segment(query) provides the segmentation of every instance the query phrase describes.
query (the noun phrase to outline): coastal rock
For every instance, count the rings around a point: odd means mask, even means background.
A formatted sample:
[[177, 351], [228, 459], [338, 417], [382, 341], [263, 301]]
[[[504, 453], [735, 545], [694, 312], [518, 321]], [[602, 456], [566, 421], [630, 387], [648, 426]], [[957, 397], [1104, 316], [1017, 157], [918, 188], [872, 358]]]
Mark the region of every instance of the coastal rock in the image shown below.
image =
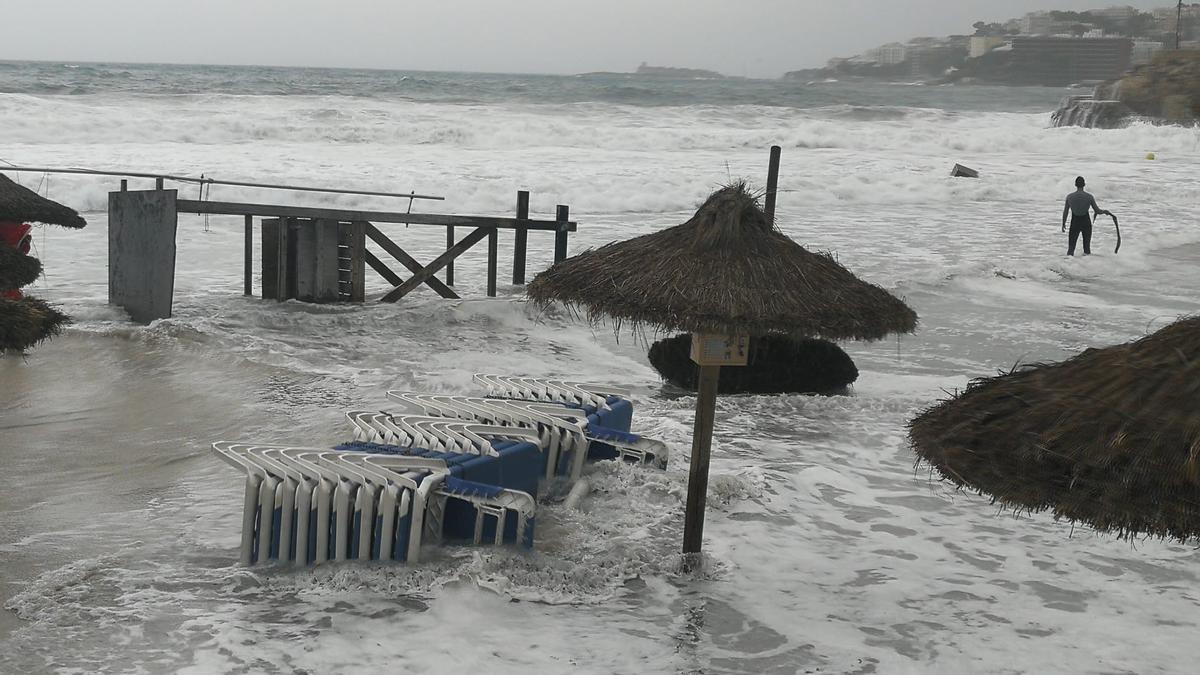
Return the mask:
[[1175, 124], [1194, 125], [1200, 123], [1200, 50], [1160, 52], [1149, 64], [1137, 67], [1118, 80], [1103, 83], [1096, 87], [1092, 95], [1067, 97], [1052, 116], [1054, 126], [1077, 126], [1108, 129], [1119, 128], [1139, 119], [1158, 124]]
[[[827, 394], [844, 393], [846, 387], [857, 379], [858, 371], [852, 360], [838, 345], [825, 340], [795, 338], [782, 334], [770, 334], [752, 339], [748, 366], [723, 368], [719, 380], [719, 393], [753, 393], [762, 394], [785, 393], [808, 393]], [[666, 381], [676, 386], [693, 391], [697, 389], [698, 367], [690, 358], [691, 334], [685, 333], [655, 342], [649, 351], [649, 362]]]

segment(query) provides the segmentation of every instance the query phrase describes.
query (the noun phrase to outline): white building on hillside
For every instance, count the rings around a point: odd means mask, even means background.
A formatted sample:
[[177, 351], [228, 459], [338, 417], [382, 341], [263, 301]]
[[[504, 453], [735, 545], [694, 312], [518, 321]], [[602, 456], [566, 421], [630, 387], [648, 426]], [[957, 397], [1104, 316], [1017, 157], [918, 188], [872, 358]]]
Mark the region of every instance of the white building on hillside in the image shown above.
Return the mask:
[[1162, 42], [1152, 41], [1135, 40], [1132, 47], [1131, 56], [1131, 65], [1142, 65], [1150, 62], [1155, 54], [1163, 49], [1164, 46]]
[[898, 43], [891, 43], [869, 51], [864, 54], [869, 60], [884, 65], [895, 65], [906, 61], [908, 57], [908, 49], [905, 45]]
[[1052, 18], [1048, 12], [1032, 12], [1026, 14], [1021, 20], [1021, 33], [1027, 35], [1044, 35], [1050, 32], [1053, 22]]
[[977, 58], [1004, 44], [1006, 40], [1002, 37], [996, 36], [974, 36], [970, 37], [969, 58]]

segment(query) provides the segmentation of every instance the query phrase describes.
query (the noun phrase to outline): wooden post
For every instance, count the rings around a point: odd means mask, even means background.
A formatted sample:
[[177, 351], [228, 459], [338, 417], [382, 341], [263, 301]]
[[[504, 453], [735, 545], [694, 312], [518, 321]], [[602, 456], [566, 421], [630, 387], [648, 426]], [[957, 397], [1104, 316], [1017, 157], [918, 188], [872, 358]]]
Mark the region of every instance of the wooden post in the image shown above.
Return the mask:
[[252, 295], [253, 233], [253, 216], [247, 214], [244, 219], [244, 295], [248, 297]]
[[128, 180], [123, 178], [120, 182], [120, 191], [124, 192], [127, 191], [128, 187]]
[[487, 288], [487, 297], [496, 297], [497, 293], [498, 249], [498, 228], [492, 226], [488, 234]]
[[367, 223], [362, 221], [355, 221], [351, 224], [350, 253], [351, 288], [350, 302], [365, 302], [365, 248]]
[[[555, 247], [554, 262], [556, 263], [566, 259], [567, 255], [568, 233], [565, 226], [560, 226], [555, 235]], [[556, 221], [563, 223], [569, 221], [569, 206], [565, 205], [558, 205], [556, 208]]]
[[[513, 284], [522, 286], [525, 282], [527, 243], [528, 229], [519, 225], [515, 230], [513, 266]], [[517, 204], [516, 219], [529, 219], [529, 191], [517, 191]]]
[[[455, 244], [455, 226], [446, 226], [446, 247], [449, 251]], [[445, 281], [447, 286], [454, 286], [454, 265], [452, 261], [446, 264]]]
[[764, 210], [769, 223], [774, 224], [777, 187], [781, 152], [781, 146], [772, 146], [770, 150], [770, 156]]
[[155, 190], [164, 190], [164, 179], [160, 177], [161, 178], [156, 178], [155, 183]]
[[700, 552], [702, 544], [712, 437], [715, 414], [715, 404], [719, 380], [720, 366], [700, 366], [699, 388], [694, 428], [685, 516], [683, 554], [695, 554]]

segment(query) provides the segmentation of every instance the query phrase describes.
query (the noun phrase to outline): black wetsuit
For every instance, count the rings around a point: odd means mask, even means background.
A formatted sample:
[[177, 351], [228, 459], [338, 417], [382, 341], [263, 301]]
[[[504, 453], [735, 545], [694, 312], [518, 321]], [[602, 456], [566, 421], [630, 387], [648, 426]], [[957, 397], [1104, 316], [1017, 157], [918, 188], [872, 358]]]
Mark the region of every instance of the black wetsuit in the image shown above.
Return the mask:
[[1068, 255], [1074, 255], [1078, 238], [1082, 235], [1084, 255], [1090, 255], [1090, 242], [1092, 231], [1092, 222], [1088, 209], [1094, 209], [1097, 213], [1101, 212], [1095, 201], [1094, 197], [1081, 188], [1067, 196], [1064, 214], [1069, 208], [1071, 215], [1069, 235]]

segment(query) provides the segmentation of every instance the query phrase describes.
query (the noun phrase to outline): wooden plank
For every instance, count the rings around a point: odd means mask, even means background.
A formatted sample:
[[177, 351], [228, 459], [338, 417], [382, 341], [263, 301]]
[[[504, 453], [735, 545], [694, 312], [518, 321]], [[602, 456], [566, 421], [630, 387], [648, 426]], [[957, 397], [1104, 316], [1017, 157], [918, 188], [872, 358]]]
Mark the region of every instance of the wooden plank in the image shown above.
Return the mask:
[[[513, 265], [513, 284], [521, 285], [525, 283], [528, 228], [519, 225], [515, 230]], [[528, 219], [529, 211], [529, 191], [518, 191], [516, 217], [519, 221]]]
[[262, 253], [261, 257], [262, 277], [262, 299], [277, 299], [279, 294], [279, 274], [278, 267], [281, 262], [279, 255], [280, 248], [279, 239], [283, 224], [282, 219], [262, 219], [261, 241]]
[[567, 258], [568, 236], [568, 229], [566, 229], [565, 224], [569, 222], [569, 207], [566, 205], [557, 205], [556, 211], [557, 222], [564, 224], [563, 228], [555, 231], [555, 247], [554, 262], [557, 263]]
[[398, 286], [404, 283], [404, 280], [396, 274], [382, 261], [378, 258], [369, 250], [364, 250], [364, 260], [370, 266], [388, 282], [394, 286]]
[[252, 296], [252, 277], [253, 255], [253, 216], [245, 215], [244, 232], [244, 296]]
[[496, 297], [497, 293], [498, 242], [498, 229], [492, 228], [488, 234], [487, 284], [487, 297]]
[[[455, 226], [446, 226], [446, 246], [447, 250], [454, 246], [455, 240]], [[446, 279], [445, 283], [450, 286], [454, 286], [454, 266], [453, 261], [447, 262], [445, 275]]]
[[770, 150], [767, 183], [764, 210], [768, 223], [774, 223], [778, 178], [781, 150], [781, 146], [772, 146]]
[[[711, 440], [715, 415], [715, 403], [719, 378], [720, 366], [701, 366], [697, 407], [694, 425], [692, 451], [689, 472], [688, 491], [685, 510], [683, 551], [684, 555], [700, 553], [702, 544], [711, 449]], [[685, 560], [685, 565], [698, 561]]]
[[296, 262], [294, 272], [296, 287], [296, 298], [303, 301], [318, 303], [336, 302], [338, 298], [337, 272], [338, 268], [337, 221], [319, 220], [314, 222], [297, 221], [293, 234], [296, 240]]
[[383, 296], [382, 301], [393, 302], [403, 297], [436, 273], [448, 262], [456, 258], [488, 235], [490, 228], [482, 227], [476, 229], [437, 258], [412, 277]]
[[350, 302], [365, 302], [365, 242], [366, 222], [358, 221], [351, 224], [350, 235], [350, 263], [351, 282]]
[[[422, 265], [370, 223], [364, 223], [366, 236], [376, 243], [390, 255], [415, 274], [420, 272], [424, 269]], [[455, 292], [435, 277], [431, 276], [423, 282], [444, 298], [451, 299], [459, 298]]]
[[275, 205], [189, 200], [177, 200], [178, 211], [189, 213], [271, 217], [278, 217], [400, 223], [427, 225], [481, 227], [508, 229], [523, 227], [529, 230], [558, 231], [565, 227], [569, 231], [576, 231], [577, 223], [568, 221], [522, 220], [511, 218], [461, 215], [363, 211]]

